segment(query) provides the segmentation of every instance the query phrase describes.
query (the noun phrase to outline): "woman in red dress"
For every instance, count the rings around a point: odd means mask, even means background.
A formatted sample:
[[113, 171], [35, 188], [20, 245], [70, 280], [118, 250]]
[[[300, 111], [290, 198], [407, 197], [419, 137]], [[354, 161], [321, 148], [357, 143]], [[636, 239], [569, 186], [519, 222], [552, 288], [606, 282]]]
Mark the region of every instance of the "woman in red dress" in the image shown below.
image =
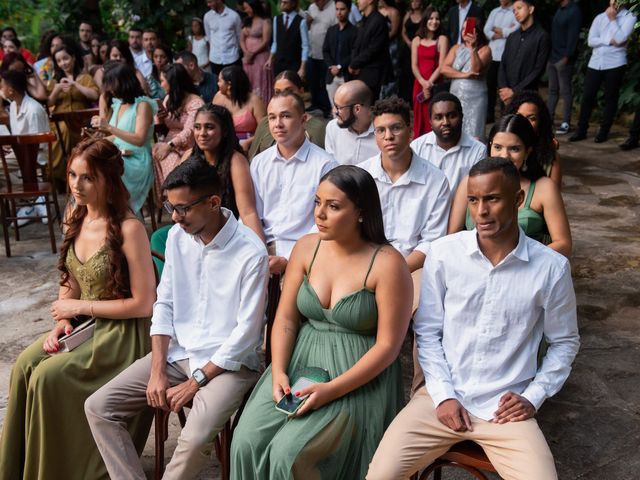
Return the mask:
[[430, 5], [426, 10], [418, 28], [417, 35], [412, 39], [411, 52], [411, 58], [412, 70], [415, 77], [413, 92], [414, 126], [414, 139], [431, 131], [428, 108], [430, 99], [433, 93], [433, 89], [440, 76], [440, 66], [443, 62], [448, 50], [448, 41], [446, 35], [441, 35], [440, 28], [441, 24], [439, 12]]

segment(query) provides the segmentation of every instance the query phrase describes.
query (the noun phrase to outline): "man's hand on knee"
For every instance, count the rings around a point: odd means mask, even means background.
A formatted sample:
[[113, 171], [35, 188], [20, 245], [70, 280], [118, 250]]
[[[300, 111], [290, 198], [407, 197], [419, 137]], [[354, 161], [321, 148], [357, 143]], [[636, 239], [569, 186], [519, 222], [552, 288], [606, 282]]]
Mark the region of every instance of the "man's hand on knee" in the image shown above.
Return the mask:
[[494, 414], [494, 418], [493, 422], [502, 424], [509, 422], [516, 422], [526, 420], [535, 416], [536, 411], [534, 406], [524, 397], [512, 392], [508, 392], [500, 398], [498, 409]]
[[436, 413], [439, 421], [451, 429], [458, 432], [473, 431], [473, 429], [468, 412], [466, 410], [456, 399], [449, 399], [442, 402], [436, 409]]
[[169, 387], [169, 383], [166, 375], [157, 375], [151, 374], [147, 387], [146, 393], [148, 405], [155, 408], [161, 408], [165, 410], [169, 410], [167, 402], [166, 392]]
[[166, 399], [170, 410], [177, 413], [186, 404], [191, 401], [200, 388], [197, 382], [193, 378], [189, 378], [188, 380], [180, 384], [170, 388], [166, 392]]

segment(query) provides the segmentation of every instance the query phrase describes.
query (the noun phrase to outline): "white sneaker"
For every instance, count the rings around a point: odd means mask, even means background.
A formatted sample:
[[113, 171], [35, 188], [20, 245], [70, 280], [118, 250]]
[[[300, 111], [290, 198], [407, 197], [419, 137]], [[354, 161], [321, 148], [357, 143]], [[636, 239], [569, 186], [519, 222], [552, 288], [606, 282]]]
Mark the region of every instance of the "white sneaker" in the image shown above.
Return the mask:
[[[35, 206], [35, 214], [44, 218], [41, 218], [42, 223], [46, 225], [48, 222], [47, 213], [45, 205], [40, 204]], [[37, 201], [44, 201], [44, 197], [40, 197]]]
[[564, 123], [561, 123], [560, 127], [555, 130], [555, 134], [558, 135], [564, 135], [570, 132], [570, 125], [566, 122], [562, 122]]
[[[36, 215], [36, 208], [33, 206], [26, 206], [18, 209], [16, 213], [16, 217], [25, 217], [32, 216]], [[18, 218], [17, 223], [19, 227], [23, 226], [30, 222], [33, 219], [25, 218]]]

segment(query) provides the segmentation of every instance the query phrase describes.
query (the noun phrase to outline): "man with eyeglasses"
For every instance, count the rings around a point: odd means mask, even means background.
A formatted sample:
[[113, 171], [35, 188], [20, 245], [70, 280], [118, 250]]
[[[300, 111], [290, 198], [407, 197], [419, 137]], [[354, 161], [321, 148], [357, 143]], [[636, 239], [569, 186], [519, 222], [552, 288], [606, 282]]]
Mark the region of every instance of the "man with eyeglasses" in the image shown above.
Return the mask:
[[333, 157], [321, 148], [311, 143], [306, 136], [304, 125], [307, 117], [303, 100], [295, 93], [285, 91], [273, 96], [268, 105], [267, 114], [270, 132], [277, 143], [252, 159], [250, 167], [256, 198], [256, 210], [262, 222], [270, 256], [269, 261], [269, 273], [281, 273], [285, 271], [289, 257], [296, 241], [301, 237], [311, 231], [315, 224], [313, 215], [316, 189], [321, 178], [337, 165]]
[[257, 353], [261, 343], [268, 276], [268, 257], [264, 244], [253, 231], [238, 222], [230, 211], [221, 207], [221, 186], [216, 170], [201, 158], [189, 158], [168, 175], [163, 186], [167, 193], [166, 208], [176, 223], [168, 234], [165, 265], [154, 305], [151, 330], [152, 352], [129, 367], [87, 399], [85, 410], [93, 435], [111, 478], [146, 479], [139, 457], [127, 428], [127, 420], [138, 415], [152, 415], [154, 407], [177, 412], [190, 400], [193, 406], [178, 439], [177, 447], [164, 473], [163, 479], [193, 479], [208, 461], [217, 434], [240, 405], [245, 394], [257, 381], [260, 363]]
[[325, 148], [341, 165], [356, 165], [379, 153], [375, 138], [371, 116], [372, 93], [365, 83], [359, 80], [352, 80], [341, 85], [336, 91], [333, 110], [336, 117], [326, 125]]
[[412, 133], [410, 125], [410, 114], [411, 108], [407, 102], [395, 96], [376, 102], [372, 109], [374, 133], [380, 153], [358, 165], [370, 173], [374, 179], [378, 188], [382, 209], [386, 236], [393, 246], [403, 254], [412, 273], [414, 282], [414, 307], [411, 311], [416, 311], [420, 282], [421, 270], [425, 260], [426, 253], [432, 241], [446, 235], [450, 204], [450, 195], [448, 182], [444, 173], [414, 152], [410, 145]]

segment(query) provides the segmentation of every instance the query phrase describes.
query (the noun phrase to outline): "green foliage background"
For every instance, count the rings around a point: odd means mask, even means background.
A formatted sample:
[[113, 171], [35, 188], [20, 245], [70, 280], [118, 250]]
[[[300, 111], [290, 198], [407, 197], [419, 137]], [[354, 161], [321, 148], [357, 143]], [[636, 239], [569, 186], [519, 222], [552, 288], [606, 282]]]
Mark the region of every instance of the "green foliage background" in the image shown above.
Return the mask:
[[[161, 37], [176, 51], [184, 47], [191, 18], [195, 16], [202, 17], [207, 10], [206, 0], [129, 0], [0, 0], [0, 24], [15, 26], [24, 45], [36, 53], [41, 33], [51, 28], [75, 34], [80, 20], [85, 18], [94, 25], [94, 29], [110, 38], [126, 38], [127, 29], [135, 24], [156, 29]], [[636, 33], [631, 37], [628, 47], [629, 66], [620, 97], [620, 107], [627, 112], [640, 107], [640, 36]], [[580, 101], [580, 93], [590, 53], [586, 43], [589, 25], [596, 14], [605, 10], [609, 0], [577, 0], [582, 9], [584, 18], [580, 49], [574, 77], [576, 103]], [[538, 0], [536, 8], [536, 16], [548, 31], [559, 0]], [[498, 5], [498, 0], [473, 0], [485, 10], [486, 15]], [[428, 0], [444, 14], [454, 2], [453, 0]], [[622, 0], [636, 15], [640, 16], [640, 0]], [[267, 0], [275, 14], [278, 10], [278, 0]], [[311, 0], [300, 0], [301, 8], [306, 8]], [[228, 6], [235, 6], [235, 0], [227, 1]], [[408, 4], [408, 0], [396, 0], [402, 4]], [[640, 30], [640, 21], [636, 26], [636, 31]]]

